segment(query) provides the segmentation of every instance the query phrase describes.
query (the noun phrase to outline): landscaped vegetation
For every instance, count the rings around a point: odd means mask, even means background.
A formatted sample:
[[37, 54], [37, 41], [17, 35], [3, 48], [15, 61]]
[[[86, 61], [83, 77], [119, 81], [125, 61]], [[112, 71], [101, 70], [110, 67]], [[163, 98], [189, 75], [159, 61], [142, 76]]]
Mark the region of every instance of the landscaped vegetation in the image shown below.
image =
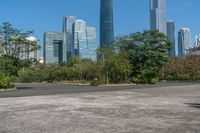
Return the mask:
[[36, 43], [38, 42], [28, 40], [27, 37], [31, 36], [33, 33], [33, 31], [30, 31], [24, 32], [21, 30], [13, 28], [11, 24], [7, 22], [4, 22], [0, 28], [0, 70], [1, 74], [0, 81], [2, 82], [2, 86], [1, 84], [0, 88], [8, 88], [12, 86], [11, 82], [12, 80], [16, 81], [18, 78], [18, 71], [26, 67], [28, 67], [32, 66], [33, 63], [36, 63], [35, 59], [27, 60], [20, 60], [20, 57], [22, 53], [30, 52], [36, 50], [40, 48], [40, 46]]
[[42, 65], [33, 59], [31, 60], [20, 60], [19, 57], [21, 52], [27, 52], [19, 50], [21, 47], [28, 48], [28, 51], [40, 49], [36, 42], [28, 41], [25, 37], [32, 35], [32, 32], [23, 32], [14, 28], [8, 23], [4, 23], [0, 28], [0, 88], [9, 88], [13, 86], [12, 82], [61, 82], [61, 81], [74, 82], [80, 81], [86, 83], [91, 83], [95, 85], [107, 83], [155, 83], [161, 80], [200, 80], [200, 56], [192, 56], [182, 59], [177, 57], [169, 58], [165, 55], [170, 48], [170, 44], [165, 35], [156, 31], [147, 31], [135, 33], [115, 39], [112, 47], [105, 49], [101, 49], [97, 50], [99, 61], [94, 61], [87, 59], [82, 59], [78, 57], [74, 57], [67, 63], [62, 63], [58, 65]]
[[191, 81], [195, 81], [200, 80], [200, 56], [192, 55], [194, 56], [190, 56], [184, 59], [176, 57], [170, 58], [169, 63], [164, 67], [160, 73], [160, 75], [161, 79], [172, 80], [181, 80], [185, 81], [186, 80]]

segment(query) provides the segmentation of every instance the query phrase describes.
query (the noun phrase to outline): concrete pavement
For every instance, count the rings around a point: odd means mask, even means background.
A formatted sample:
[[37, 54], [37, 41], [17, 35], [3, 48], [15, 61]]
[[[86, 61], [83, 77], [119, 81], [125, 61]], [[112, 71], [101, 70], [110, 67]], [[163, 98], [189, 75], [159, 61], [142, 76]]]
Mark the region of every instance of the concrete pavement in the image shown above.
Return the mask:
[[124, 88], [123, 90], [111, 91], [86, 92], [84, 93], [66, 93], [54, 95], [32, 96], [20, 97], [0, 98], [0, 133], [199, 133], [200, 129], [200, 85], [196, 84], [188, 85], [182, 84], [184, 85], [173, 85], [168, 87], [164, 86], [153, 86], [148, 89], [142, 89], [144, 86], [139, 89]]

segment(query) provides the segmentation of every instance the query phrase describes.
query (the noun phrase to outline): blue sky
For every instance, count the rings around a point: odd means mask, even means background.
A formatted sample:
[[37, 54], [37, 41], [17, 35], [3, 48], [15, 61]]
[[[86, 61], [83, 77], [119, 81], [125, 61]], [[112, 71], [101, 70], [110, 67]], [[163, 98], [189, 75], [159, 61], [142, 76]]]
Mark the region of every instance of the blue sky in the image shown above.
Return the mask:
[[[100, 0], [0, 0], [0, 23], [5, 21], [9, 21], [14, 27], [19, 28], [25, 30], [35, 30], [35, 36], [39, 38], [42, 42], [43, 33], [46, 31], [61, 31], [62, 27], [62, 20], [63, 16], [75, 16], [86, 21], [88, 26], [93, 26], [97, 28], [97, 38], [99, 38], [99, 10]], [[149, 0], [113, 0], [114, 4], [115, 36], [125, 35], [131, 33], [144, 30], [149, 28]], [[200, 0], [167, 0], [167, 13], [168, 19], [176, 21], [176, 31], [183, 27], [187, 27], [191, 29], [193, 36], [200, 33], [200, 10], [199, 6], [200, 4]]]

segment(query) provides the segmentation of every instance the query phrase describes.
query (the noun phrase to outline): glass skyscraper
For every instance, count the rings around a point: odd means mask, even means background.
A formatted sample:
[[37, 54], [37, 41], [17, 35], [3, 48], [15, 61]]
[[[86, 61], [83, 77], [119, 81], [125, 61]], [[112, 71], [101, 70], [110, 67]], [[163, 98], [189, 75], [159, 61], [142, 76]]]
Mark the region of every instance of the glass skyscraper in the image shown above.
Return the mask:
[[75, 22], [76, 18], [73, 16], [67, 16], [69, 17], [64, 17], [63, 20], [63, 28], [64, 40], [64, 44], [68, 45], [67, 46], [67, 61], [73, 56], [75, 55], [74, 50], [74, 45], [73, 40], [74, 42], [73, 38], [74, 38], [73, 34], [74, 36], [73, 31], [73, 26]]
[[88, 27], [86, 28], [87, 38], [87, 45], [88, 43], [87, 48], [88, 46], [87, 50], [88, 48], [88, 53], [86, 58], [93, 59], [91, 60], [96, 61], [97, 60], [97, 56], [96, 51], [97, 53], [96, 49], [97, 51], [96, 38], [96, 29], [93, 27]]
[[95, 61], [96, 59], [96, 31], [94, 27], [88, 27], [86, 26], [86, 22], [82, 20], [75, 20], [74, 27], [74, 44], [75, 54], [80, 57], [90, 59]]
[[65, 58], [66, 60], [66, 51], [64, 47], [63, 46], [63, 35], [62, 33], [54, 32], [45, 32], [44, 35], [44, 49], [43, 47], [44, 53], [44, 60], [45, 64], [58, 64], [64, 61]]
[[97, 48], [96, 43], [96, 31], [95, 27], [87, 27], [86, 22], [82, 20], [78, 19], [77, 20], [74, 16], [70, 16], [68, 17], [64, 17], [63, 22], [63, 29], [62, 33], [54, 32], [45, 32], [44, 35], [44, 60], [45, 64], [57, 64], [63, 62], [68, 62], [72, 57], [77, 56], [84, 58], [90, 59], [94, 61], [96, 61], [97, 56], [96, 51]]
[[113, 4], [112, 0], [101, 0], [100, 15], [100, 47], [103, 48], [109, 47], [109, 46], [113, 41], [114, 37], [113, 22]]
[[192, 42], [190, 29], [188, 28], [184, 28], [180, 30], [178, 34], [178, 56], [182, 58], [185, 58], [187, 55], [189, 51], [188, 52], [189, 48], [193, 47], [192, 46]]
[[173, 21], [168, 21], [167, 24], [167, 35], [168, 39], [171, 43], [171, 49], [172, 50], [168, 51], [168, 55], [169, 57], [173, 57], [176, 56], [175, 47], [175, 22]]
[[87, 54], [88, 53], [87, 48], [87, 42], [86, 27], [86, 22], [82, 20], [79, 20], [79, 19], [75, 21], [74, 28], [74, 44], [75, 54], [78, 56], [85, 58], [85, 57]]
[[159, 30], [160, 32], [165, 34], [166, 36], [167, 34], [167, 28], [166, 13], [166, 0], [150, 0], [150, 29], [153, 30]]

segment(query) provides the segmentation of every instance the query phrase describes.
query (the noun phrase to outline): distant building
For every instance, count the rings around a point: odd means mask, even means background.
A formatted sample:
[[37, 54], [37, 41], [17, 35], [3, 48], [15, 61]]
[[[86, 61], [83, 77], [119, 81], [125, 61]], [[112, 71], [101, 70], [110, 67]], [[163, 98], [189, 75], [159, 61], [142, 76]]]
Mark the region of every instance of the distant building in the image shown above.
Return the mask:
[[200, 56], [200, 35], [196, 35], [195, 38], [195, 42], [193, 47], [189, 49], [189, 55], [196, 55]]
[[196, 47], [200, 46], [200, 35], [196, 35], [195, 38], [195, 45]]
[[44, 53], [44, 63], [47, 64], [57, 64], [62, 62], [65, 61], [66, 57], [66, 50], [63, 45], [63, 35], [62, 33], [54, 32], [45, 32], [44, 35], [44, 49], [43, 47]]
[[73, 16], [67, 16], [69, 17], [64, 17], [63, 24], [63, 28], [64, 42], [67, 46], [67, 61], [73, 56], [75, 55], [74, 44], [74, 34], [73, 29], [75, 28], [73, 28], [76, 18]]
[[45, 58], [41, 57], [39, 59], [39, 64], [44, 64], [44, 59]]
[[82, 20], [79, 19], [75, 21], [74, 26], [74, 43], [75, 55], [79, 56], [84, 58], [85, 56], [86, 54], [87, 56], [87, 42], [86, 27], [86, 22]]
[[189, 55], [196, 55], [200, 56], [200, 44], [199, 46], [195, 46], [195, 47], [189, 49]]
[[78, 19], [77, 20], [74, 16], [70, 16], [68, 17], [64, 17], [63, 22], [63, 33], [53, 32], [48, 32], [44, 33], [44, 60], [45, 64], [57, 64], [63, 62], [68, 62], [72, 57], [77, 56], [81, 57], [82, 58], [86, 58], [90, 59], [94, 61], [96, 60], [96, 48], [97, 50], [96, 41], [96, 29], [93, 27], [87, 27], [86, 22], [82, 20]]
[[165, 34], [166, 36], [167, 34], [167, 25], [166, 21], [167, 23], [166, 18], [166, 0], [150, 0], [150, 29], [153, 30], [159, 30], [160, 32]]
[[87, 27], [86, 30], [87, 37], [87, 41], [88, 45], [86, 46], [88, 46], [87, 50], [88, 48], [88, 53], [86, 58], [93, 59], [91, 60], [96, 61], [97, 57], [96, 51], [97, 53], [96, 49], [97, 51], [96, 38], [96, 29], [93, 27]]
[[96, 60], [96, 31], [94, 27], [88, 27], [86, 26], [86, 22], [82, 20], [79, 19], [75, 21], [74, 26], [74, 43], [75, 55], [76, 55], [82, 58], [88, 58], [86, 59]]
[[188, 53], [190, 48], [192, 48], [192, 44], [191, 33], [189, 28], [185, 28], [181, 29], [178, 33], [178, 56], [182, 58], [184, 58], [190, 53]]
[[[25, 52], [20, 53], [20, 57], [19, 57], [21, 60], [30, 59], [28, 60], [33, 59], [37, 59], [35, 60], [39, 61], [39, 50], [33, 50], [35, 51], [30, 50], [33, 48], [29, 47], [25, 47], [21, 48], [23, 50], [20, 50]], [[37, 44], [38, 45], [39, 45], [39, 41], [36, 37], [30, 36], [26, 38], [28, 41], [36, 42]]]
[[169, 57], [173, 57], [177, 55], [176, 54], [175, 50], [176, 52], [175, 47], [175, 22], [173, 21], [168, 21], [167, 24], [167, 35], [168, 39], [171, 43], [171, 49], [172, 50], [168, 51], [168, 55]]
[[113, 19], [113, 4], [112, 0], [101, 0], [100, 13], [100, 47], [103, 48], [109, 47], [109, 45], [113, 42], [114, 36]]

